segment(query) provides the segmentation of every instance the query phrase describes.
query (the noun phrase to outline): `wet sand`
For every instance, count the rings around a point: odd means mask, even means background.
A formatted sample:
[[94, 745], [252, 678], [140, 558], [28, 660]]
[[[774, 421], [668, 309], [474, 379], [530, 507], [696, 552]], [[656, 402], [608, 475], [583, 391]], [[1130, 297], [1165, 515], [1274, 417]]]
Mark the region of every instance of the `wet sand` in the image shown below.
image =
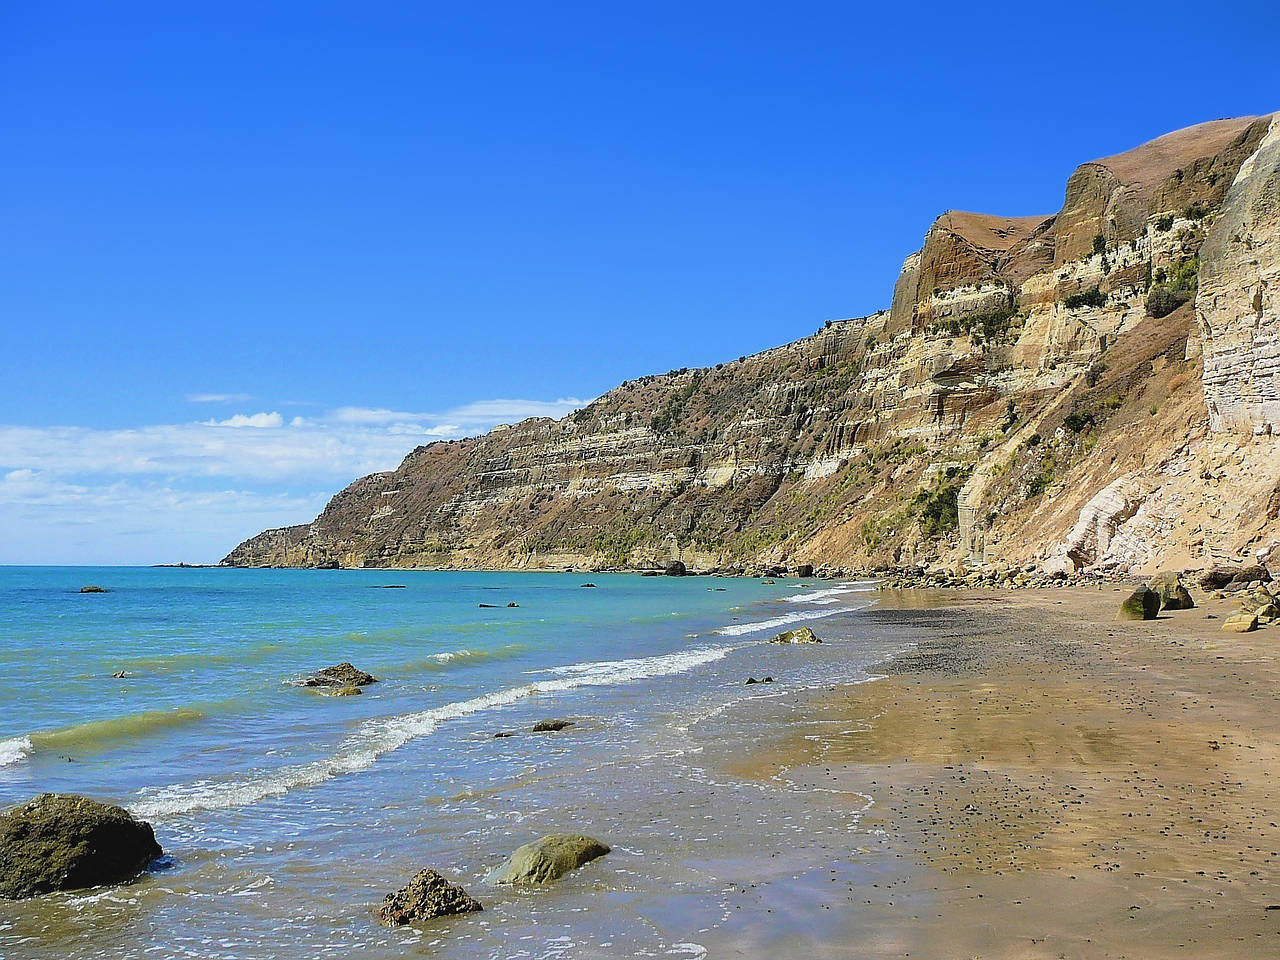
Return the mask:
[[828, 865], [807, 867], [757, 893], [770, 916], [726, 925], [702, 938], [711, 956], [897, 957], [1280, 957], [1280, 625], [1242, 636], [1219, 630], [1234, 604], [1195, 594], [1200, 607], [1139, 624], [1111, 620], [1124, 591], [1107, 587], [1017, 592], [896, 594], [863, 617], [867, 627], [915, 641], [917, 649], [884, 665], [879, 681], [761, 701], [758, 729], [769, 731], [746, 751], [723, 746], [716, 754], [724, 772], [747, 780], [789, 784], [814, 818], [833, 808], [868, 808]]

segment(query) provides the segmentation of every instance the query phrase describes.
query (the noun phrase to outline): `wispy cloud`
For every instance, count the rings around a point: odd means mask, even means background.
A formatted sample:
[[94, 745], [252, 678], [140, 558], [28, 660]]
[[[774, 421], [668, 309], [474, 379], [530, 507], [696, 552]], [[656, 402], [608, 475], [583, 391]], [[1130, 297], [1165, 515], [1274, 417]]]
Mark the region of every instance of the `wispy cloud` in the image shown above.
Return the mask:
[[278, 412], [263, 412], [249, 415], [237, 414], [225, 420], [212, 420], [204, 421], [204, 425], [235, 428], [252, 428], [261, 429], [274, 428], [283, 426], [283, 419]]
[[0, 562], [83, 562], [217, 559], [239, 540], [263, 528], [311, 520], [328, 496], [358, 476], [393, 469], [415, 445], [482, 433], [495, 425], [535, 416], [561, 417], [586, 402], [571, 397], [552, 401], [498, 399], [475, 402], [437, 413], [345, 406], [314, 416], [285, 418], [278, 412], [237, 413], [220, 419], [116, 429], [63, 426], [0, 426], [0, 541]]
[[246, 402], [252, 399], [251, 395], [242, 393], [189, 393], [185, 398], [191, 403], [231, 403]]

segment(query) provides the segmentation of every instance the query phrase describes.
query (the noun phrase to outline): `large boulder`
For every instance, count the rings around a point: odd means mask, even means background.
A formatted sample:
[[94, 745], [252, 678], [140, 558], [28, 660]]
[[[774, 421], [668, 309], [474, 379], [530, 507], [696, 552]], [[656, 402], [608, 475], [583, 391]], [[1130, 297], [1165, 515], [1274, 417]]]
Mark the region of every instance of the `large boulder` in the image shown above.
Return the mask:
[[812, 564], [798, 564], [795, 569], [797, 577], [804, 578], [808, 578], [812, 577], [814, 573], [814, 568]]
[[423, 869], [403, 888], [387, 896], [378, 912], [378, 917], [384, 922], [393, 925], [402, 925], [444, 916], [481, 911], [484, 907], [461, 887], [446, 880], [441, 874], [431, 869]]
[[665, 575], [670, 576], [678, 577], [686, 575], [687, 571], [685, 564], [679, 560], [672, 560], [665, 568]]
[[163, 854], [149, 823], [135, 819], [127, 810], [77, 795], [45, 793], [0, 815], [0, 898], [15, 899], [48, 893], [125, 882], [138, 876], [148, 864]]
[[350, 662], [343, 662], [336, 665], [324, 668], [307, 677], [301, 682], [303, 686], [314, 687], [318, 686], [351, 687], [358, 687], [378, 682], [378, 678], [356, 668]]
[[1142, 586], [1137, 589], [1121, 603], [1116, 620], [1155, 620], [1161, 608], [1161, 600], [1160, 595], [1146, 586]]
[[1233, 580], [1239, 571], [1238, 567], [1226, 565], [1215, 565], [1200, 576], [1199, 583], [1202, 588], [1208, 590], [1220, 590], [1228, 586]]
[[821, 643], [822, 641], [817, 637], [812, 629], [806, 626], [786, 631], [770, 639], [769, 643], [806, 644]]
[[1159, 595], [1161, 603], [1160, 610], [1174, 610], [1191, 609], [1195, 607], [1194, 601], [1177, 572], [1168, 571], [1157, 574], [1148, 582], [1147, 587]]
[[550, 835], [518, 848], [505, 863], [490, 874], [490, 882], [508, 884], [542, 884], [555, 880], [566, 873], [610, 852], [610, 848], [596, 839], [582, 835]]

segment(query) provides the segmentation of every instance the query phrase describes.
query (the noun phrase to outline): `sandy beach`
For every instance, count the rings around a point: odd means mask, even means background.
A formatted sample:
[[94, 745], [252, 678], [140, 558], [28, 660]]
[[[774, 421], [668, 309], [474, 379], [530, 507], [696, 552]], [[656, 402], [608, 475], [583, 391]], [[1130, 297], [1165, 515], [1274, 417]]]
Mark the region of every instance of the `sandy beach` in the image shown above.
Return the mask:
[[829, 867], [795, 876], [789, 894], [776, 898], [768, 923], [730, 924], [703, 942], [714, 956], [1116, 957], [1242, 957], [1280, 954], [1280, 694], [1275, 629], [1234, 635], [1219, 628], [1235, 604], [1197, 594], [1198, 609], [1166, 613], [1154, 622], [1114, 622], [1114, 610], [1129, 588], [1107, 587], [995, 593], [890, 593], [865, 619], [872, 631], [896, 632], [918, 646], [883, 666], [883, 678], [862, 684], [790, 696], [770, 704], [772, 733], [745, 755], [722, 751], [724, 770], [747, 779], [795, 783], [799, 803], [866, 808], [846, 851], [833, 851]]

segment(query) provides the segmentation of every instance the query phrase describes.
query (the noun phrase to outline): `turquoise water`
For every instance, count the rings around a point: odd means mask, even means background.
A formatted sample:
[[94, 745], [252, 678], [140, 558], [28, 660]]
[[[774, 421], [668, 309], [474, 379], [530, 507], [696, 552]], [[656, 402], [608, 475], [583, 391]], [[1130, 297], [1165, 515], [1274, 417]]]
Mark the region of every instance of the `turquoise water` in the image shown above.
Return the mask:
[[[693, 803], [695, 725], [714, 722], [743, 693], [743, 676], [775, 674], [793, 686], [861, 678], [883, 649], [857, 636], [806, 654], [760, 642], [786, 623], [838, 620], [870, 602], [869, 586], [617, 575], [132, 568], [0, 568], [0, 803], [7, 805], [46, 790], [83, 793], [122, 804], [152, 821], [169, 857], [137, 884], [100, 894], [44, 898], [0, 923], [0, 954], [40, 956], [143, 956], [148, 948], [173, 956], [393, 955], [419, 933], [383, 930], [370, 922], [369, 907], [424, 865], [440, 866], [478, 883], [499, 852], [553, 828], [597, 829], [625, 809], [657, 802], [648, 777], [662, 769], [665, 783], [688, 778]], [[346, 660], [382, 679], [359, 696], [333, 697], [295, 684], [311, 670]], [[443, 948], [442, 956], [507, 955], [488, 912]], [[576, 726], [555, 736], [528, 733], [536, 719], [573, 717]], [[106, 594], [80, 594], [85, 584], [102, 585]], [[530, 948], [529, 956], [574, 954]]]

